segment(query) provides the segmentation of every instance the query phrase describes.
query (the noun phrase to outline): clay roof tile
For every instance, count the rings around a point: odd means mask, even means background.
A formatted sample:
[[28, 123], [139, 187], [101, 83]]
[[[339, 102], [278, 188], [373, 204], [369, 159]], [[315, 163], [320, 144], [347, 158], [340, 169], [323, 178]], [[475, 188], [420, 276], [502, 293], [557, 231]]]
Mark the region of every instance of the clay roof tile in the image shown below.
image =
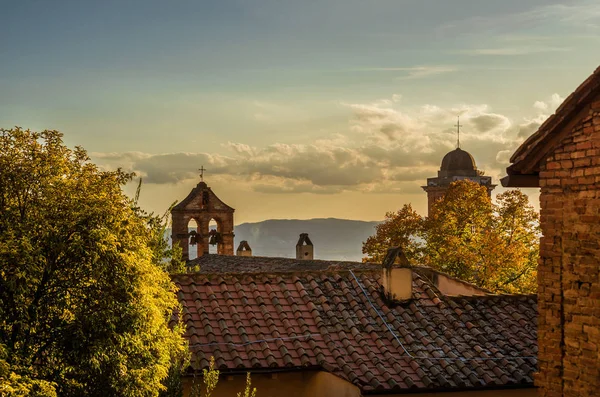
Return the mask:
[[[252, 257], [233, 257], [221, 258], [209, 255], [200, 267], [214, 272], [219, 264], [226, 267], [213, 278], [209, 272], [172, 276], [179, 290], [177, 295], [183, 307], [194, 370], [207, 368], [210, 356], [214, 356], [223, 372], [243, 369], [285, 370], [319, 367], [355, 384], [364, 392], [408, 389], [423, 390], [497, 387], [512, 384], [531, 385], [533, 373], [536, 369], [536, 300], [533, 296], [469, 297], [449, 297], [442, 295], [428, 279], [414, 271], [413, 300], [404, 304], [389, 307], [381, 295], [380, 266], [350, 262], [316, 261], [301, 265], [294, 260]], [[491, 357], [506, 357], [506, 364], [496, 363]], [[242, 272], [232, 272], [233, 267]]]

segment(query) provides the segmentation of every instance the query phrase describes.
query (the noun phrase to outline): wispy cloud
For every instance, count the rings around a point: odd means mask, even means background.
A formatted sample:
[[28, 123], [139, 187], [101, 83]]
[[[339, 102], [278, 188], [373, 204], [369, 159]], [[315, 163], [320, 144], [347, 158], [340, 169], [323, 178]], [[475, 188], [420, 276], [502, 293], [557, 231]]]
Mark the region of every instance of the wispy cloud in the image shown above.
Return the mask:
[[515, 56], [551, 52], [566, 52], [572, 49], [564, 47], [540, 46], [535, 47], [527, 46], [522, 47], [508, 47], [486, 48], [481, 48], [459, 51], [460, 53], [472, 55], [506, 56]]
[[351, 71], [362, 72], [392, 72], [399, 73], [398, 79], [416, 79], [439, 75], [458, 71], [460, 69], [456, 66], [438, 65], [434, 65], [430, 66], [399, 67], [377, 67], [367, 68], [351, 69]]
[[454, 67], [444, 66], [424, 66], [420, 67], [416, 67], [409, 70], [407, 75], [399, 78], [400, 79], [417, 79], [439, 75], [458, 71], [458, 68]]
[[519, 12], [489, 16], [475, 16], [450, 22], [439, 27], [437, 31], [441, 34], [459, 31], [473, 33], [484, 32], [510, 32], [516, 29], [530, 27], [534, 24], [549, 23], [566, 26], [578, 30], [596, 31], [600, 29], [600, 3], [596, 0], [577, 0], [562, 4], [551, 4], [539, 6]]

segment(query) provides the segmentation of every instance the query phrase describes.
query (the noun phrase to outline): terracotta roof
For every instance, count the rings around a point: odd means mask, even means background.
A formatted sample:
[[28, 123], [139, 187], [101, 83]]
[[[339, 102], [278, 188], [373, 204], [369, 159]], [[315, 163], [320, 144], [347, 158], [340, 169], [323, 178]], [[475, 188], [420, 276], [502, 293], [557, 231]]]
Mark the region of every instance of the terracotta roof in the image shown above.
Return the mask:
[[[418, 268], [413, 268], [413, 299], [391, 308], [382, 300], [380, 278], [381, 266], [355, 263], [345, 269], [342, 262], [324, 261], [298, 261], [281, 258], [223, 257], [218, 262], [251, 271], [232, 273], [198, 273], [172, 276], [179, 289], [178, 295], [193, 357], [191, 371], [208, 367], [210, 357], [214, 356], [218, 367], [225, 372], [298, 370], [320, 368], [357, 385], [365, 393], [387, 392], [411, 390], [445, 390], [530, 386], [537, 361], [536, 322], [537, 309], [535, 296], [505, 296], [449, 297], [442, 295]], [[282, 267], [285, 261], [297, 264], [286, 272]], [[211, 260], [206, 258], [196, 262], [203, 262], [205, 267]]]
[[600, 66], [573, 92], [569, 95], [559, 107], [554, 114], [549, 117], [539, 128], [536, 132], [527, 139], [514, 153], [510, 160], [513, 164], [507, 168], [507, 174], [528, 174], [532, 172], [538, 172], [537, 168], [541, 160], [552, 148], [554, 144], [558, 143], [560, 137], [558, 135], [562, 130], [564, 126], [570, 122], [578, 112], [585, 108], [594, 97], [600, 93]]
[[[210, 209], [215, 209], [215, 205], [219, 206], [218, 211], [233, 212], [235, 211], [235, 209], [226, 204], [220, 199], [216, 195], [212, 190], [205, 182], [201, 181], [191, 191], [188, 196], [172, 208], [171, 211], [179, 212], [187, 210], [189, 205], [193, 204], [194, 200], [201, 200], [201, 196], [203, 192], [207, 193], [211, 199], [209, 205]], [[194, 208], [195, 211], [199, 208]]]
[[188, 265], [192, 266], [196, 265], [200, 267], [199, 272], [204, 274], [217, 273], [246, 273], [277, 272], [299, 272], [344, 269], [350, 269], [377, 270], [381, 269], [381, 264], [366, 263], [347, 261], [316, 260], [301, 260], [292, 258], [266, 257], [254, 256], [248, 257], [210, 254], [206, 254], [192, 260], [188, 261]]

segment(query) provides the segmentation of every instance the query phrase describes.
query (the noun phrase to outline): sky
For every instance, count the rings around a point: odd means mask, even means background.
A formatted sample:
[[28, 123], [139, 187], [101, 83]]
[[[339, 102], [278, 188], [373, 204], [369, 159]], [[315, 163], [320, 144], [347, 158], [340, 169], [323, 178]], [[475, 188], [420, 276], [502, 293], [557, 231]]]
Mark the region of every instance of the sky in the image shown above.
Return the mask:
[[[473, 154], [479, 168], [499, 183], [512, 153], [600, 63], [600, 3], [596, 0], [553, 1], [549, 0], [331, 0], [309, 1], [261, 0], [220, 0], [18, 1], [0, 0], [0, 128], [59, 129], [68, 146], [82, 145], [103, 169], [124, 168], [142, 178], [141, 206], [162, 214], [175, 200], [182, 200], [199, 180], [197, 168], [206, 167], [205, 180], [222, 200], [236, 209], [236, 224], [276, 218], [308, 219], [318, 217], [376, 220], [408, 203], [425, 215], [427, 198], [421, 188], [427, 177], [435, 177], [443, 156], [456, 147], [455, 118], [461, 116], [461, 148]], [[536, 190], [527, 191], [537, 207]], [[135, 183], [124, 188], [130, 195], [135, 189]]]

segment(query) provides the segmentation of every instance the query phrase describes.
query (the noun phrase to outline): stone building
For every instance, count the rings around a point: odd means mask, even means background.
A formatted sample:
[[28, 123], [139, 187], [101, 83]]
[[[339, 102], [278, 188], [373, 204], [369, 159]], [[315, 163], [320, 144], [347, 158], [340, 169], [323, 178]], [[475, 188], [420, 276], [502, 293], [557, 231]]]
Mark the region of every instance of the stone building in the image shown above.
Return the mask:
[[428, 213], [430, 213], [433, 205], [436, 201], [444, 196], [450, 184], [455, 181], [467, 179], [480, 184], [486, 187], [490, 196], [495, 187], [492, 183], [492, 178], [489, 176], [485, 176], [483, 171], [477, 170], [476, 164], [472, 155], [458, 147], [458, 148], [446, 154], [443, 159], [437, 177], [428, 178], [426, 186], [421, 187], [427, 192], [428, 200]]
[[538, 269], [538, 316], [539, 370], [535, 382], [540, 389], [540, 396], [600, 396], [600, 66], [588, 79], [584, 81], [544, 123], [514, 153], [502, 184], [507, 187], [540, 187], [541, 225], [543, 236], [540, 242], [540, 259]]
[[[184, 260], [190, 260], [190, 246], [198, 251], [196, 256], [201, 256], [209, 253], [209, 245], [216, 245], [218, 255], [234, 255], [234, 209], [220, 200], [206, 183], [201, 181], [190, 193], [187, 197], [171, 210], [172, 222], [172, 242], [181, 246]], [[189, 224], [191, 220], [195, 221], [196, 230], [189, 231]], [[210, 230], [209, 225], [213, 219], [217, 225], [216, 230]]]

